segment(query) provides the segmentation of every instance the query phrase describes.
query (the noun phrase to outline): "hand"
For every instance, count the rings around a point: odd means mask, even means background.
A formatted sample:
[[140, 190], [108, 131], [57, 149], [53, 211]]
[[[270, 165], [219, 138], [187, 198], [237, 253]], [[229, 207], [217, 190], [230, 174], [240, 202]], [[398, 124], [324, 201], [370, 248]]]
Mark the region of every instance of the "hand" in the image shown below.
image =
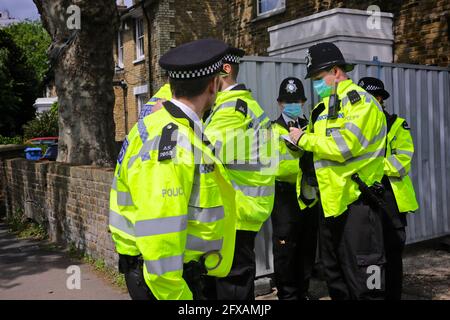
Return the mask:
[[297, 146], [299, 141], [299, 140], [304, 133], [302, 129], [297, 128], [293, 127], [290, 128], [290, 133], [289, 135], [293, 143], [294, 142]]
[[163, 99], [159, 100], [158, 100], [154, 106], [152, 108], [152, 113], [156, 112], [162, 109], [163, 107], [163, 103], [167, 101]]

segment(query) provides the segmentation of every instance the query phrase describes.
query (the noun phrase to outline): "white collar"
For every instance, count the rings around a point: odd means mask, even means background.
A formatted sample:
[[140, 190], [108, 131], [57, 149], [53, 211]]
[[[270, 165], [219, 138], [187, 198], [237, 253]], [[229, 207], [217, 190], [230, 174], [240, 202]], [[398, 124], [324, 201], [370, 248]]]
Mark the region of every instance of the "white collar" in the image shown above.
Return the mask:
[[240, 84], [237, 83], [228, 87], [224, 90], [223, 91], [223, 92], [230, 91], [234, 88]]
[[197, 114], [189, 107], [185, 104], [175, 99], [172, 99], [171, 102], [181, 109], [186, 115], [198, 125], [201, 127], [202, 127], [202, 123]]

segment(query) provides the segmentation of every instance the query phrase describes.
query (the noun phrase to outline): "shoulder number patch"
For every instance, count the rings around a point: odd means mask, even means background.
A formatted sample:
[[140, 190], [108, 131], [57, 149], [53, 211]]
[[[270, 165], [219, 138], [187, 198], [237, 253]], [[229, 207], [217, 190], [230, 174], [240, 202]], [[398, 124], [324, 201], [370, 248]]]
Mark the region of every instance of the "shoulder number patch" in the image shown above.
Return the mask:
[[162, 161], [171, 159], [175, 156], [174, 151], [177, 141], [175, 138], [174, 133], [177, 129], [178, 131], [178, 126], [173, 123], [170, 123], [163, 129], [160, 142], [159, 147], [158, 161]]
[[236, 105], [235, 107], [235, 111], [241, 112], [246, 118], [248, 111], [248, 106], [246, 102], [240, 99], [237, 99]]
[[349, 92], [348, 91], [347, 96], [351, 104], [353, 105], [361, 101], [361, 97], [357, 91], [355, 90], [353, 90]]

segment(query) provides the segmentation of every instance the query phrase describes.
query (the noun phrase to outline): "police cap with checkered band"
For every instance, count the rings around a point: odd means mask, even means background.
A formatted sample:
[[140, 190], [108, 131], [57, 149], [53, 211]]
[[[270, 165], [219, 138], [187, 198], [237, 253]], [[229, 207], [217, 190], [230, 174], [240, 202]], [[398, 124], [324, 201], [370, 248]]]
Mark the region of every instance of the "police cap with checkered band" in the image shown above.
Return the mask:
[[220, 72], [223, 66], [223, 59], [229, 48], [227, 44], [222, 41], [213, 39], [204, 39], [186, 43], [171, 50], [161, 57], [159, 62], [160, 66], [168, 72], [168, 76], [173, 79], [184, 79], [186, 80], [202, 78], [214, 75]]
[[223, 60], [225, 62], [223, 63], [232, 64], [240, 64], [241, 58], [243, 58], [245, 55], [245, 51], [241, 49], [233, 47], [230, 47], [228, 51]]
[[311, 46], [308, 50], [306, 56], [307, 70], [307, 74], [305, 78], [306, 79], [310, 78], [319, 72], [324, 71], [336, 66], [341, 67], [345, 72], [349, 72], [354, 69], [354, 65], [346, 62], [342, 53], [338, 47], [334, 43], [324, 42]]
[[390, 96], [390, 94], [385, 90], [384, 83], [379, 79], [371, 77], [364, 77], [358, 82], [358, 86], [359, 86], [375, 97], [380, 96], [383, 100], [387, 100]]

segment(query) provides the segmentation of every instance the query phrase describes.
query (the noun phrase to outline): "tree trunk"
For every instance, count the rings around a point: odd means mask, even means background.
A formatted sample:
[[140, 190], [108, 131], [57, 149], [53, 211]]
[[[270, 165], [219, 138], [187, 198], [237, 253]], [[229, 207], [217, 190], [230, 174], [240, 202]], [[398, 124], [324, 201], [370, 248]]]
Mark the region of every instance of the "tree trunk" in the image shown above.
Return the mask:
[[[113, 78], [114, 73], [113, 44], [116, 39], [118, 20], [117, 8], [114, 0], [33, 0], [39, 11], [44, 26], [51, 36], [53, 42], [49, 49], [49, 53], [55, 77], [55, 81], [59, 104], [59, 144], [58, 161], [79, 165], [113, 166], [116, 159], [115, 128], [113, 115], [114, 103]], [[74, 5], [80, 8], [80, 25], [76, 24], [78, 13], [69, 7]]]

